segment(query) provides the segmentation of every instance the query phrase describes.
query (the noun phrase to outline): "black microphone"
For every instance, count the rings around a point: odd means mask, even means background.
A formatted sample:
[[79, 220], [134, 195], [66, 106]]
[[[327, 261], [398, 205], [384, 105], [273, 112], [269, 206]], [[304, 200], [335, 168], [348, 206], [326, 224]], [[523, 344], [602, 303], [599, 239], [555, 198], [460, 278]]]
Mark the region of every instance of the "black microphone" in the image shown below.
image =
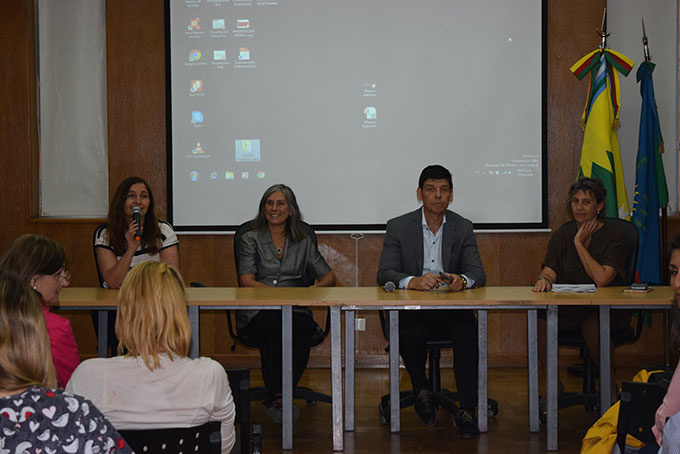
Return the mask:
[[132, 209], [132, 213], [134, 221], [137, 223], [137, 230], [135, 236], [135, 240], [140, 241], [141, 239], [141, 209], [138, 207], [133, 207]]
[[395, 282], [389, 281], [384, 284], [383, 288], [386, 293], [390, 293], [394, 291], [396, 288]]

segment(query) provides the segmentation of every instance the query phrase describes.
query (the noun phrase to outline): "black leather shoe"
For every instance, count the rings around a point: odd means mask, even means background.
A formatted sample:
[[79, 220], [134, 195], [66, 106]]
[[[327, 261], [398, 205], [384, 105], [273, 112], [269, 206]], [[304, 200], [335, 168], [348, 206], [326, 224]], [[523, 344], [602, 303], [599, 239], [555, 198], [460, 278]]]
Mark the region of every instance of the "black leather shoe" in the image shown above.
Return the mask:
[[457, 434], [459, 438], [466, 439], [470, 439], [478, 437], [480, 432], [479, 431], [477, 421], [474, 415], [474, 410], [463, 409], [459, 409], [455, 416], [454, 420], [457, 427]]
[[414, 404], [415, 411], [423, 424], [429, 427], [434, 426], [436, 421], [436, 410], [431, 391], [427, 389], [419, 389], [416, 393]]

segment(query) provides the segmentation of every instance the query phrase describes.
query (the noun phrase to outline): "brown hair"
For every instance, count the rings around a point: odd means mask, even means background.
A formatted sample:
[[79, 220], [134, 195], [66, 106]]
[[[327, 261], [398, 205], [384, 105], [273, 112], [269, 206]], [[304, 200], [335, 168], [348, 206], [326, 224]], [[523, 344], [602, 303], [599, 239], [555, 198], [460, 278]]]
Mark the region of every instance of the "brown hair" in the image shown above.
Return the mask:
[[177, 270], [171, 266], [161, 262], [147, 261], [133, 267], [125, 278], [118, 294], [118, 308], [116, 320], [115, 331], [120, 341], [118, 352], [127, 356], [140, 356], [150, 371], [160, 367], [159, 354], [166, 353], [172, 361], [173, 354], [180, 357], [188, 355], [191, 336], [191, 330], [186, 307], [186, 298], [183, 281]]
[[601, 180], [585, 177], [579, 177], [575, 182], [571, 184], [569, 190], [566, 201], [566, 208], [569, 216], [573, 218], [573, 214], [571, 206], [572, 200], [574, 196], [578, 191], [582, 191], [586, 194], [590, 194], [594, 197], [596, 204], [605, 203], [600, 213], [598, 213], [598, 218], [604, 216], [606, 203], [606, 194], [607, 192]]
[[41, 305], [37, 295], [27, 284], [12, 276], [4, 275], [0, 277], [0, 389], [7, 391], [18, 391], [32, 385], [39, 385], [49, 387], [56, 387], [56, 374], [51, 355], [49, 338]]
[[[673, 315], [672, 338], [672, 343], [675, 348], [680, 348], [680, 301], [674, 299], [673, 308]], [[678, 236], [670, 243], [668, 256], [670, 261], [672, 256], [673, 252], [680, 250], [680, 236]]]
[[149, 195], [149, 206], [146, 214], [144, 218], [144, 226], [141, 239], [141, 249], [152, 256], [159, 252], [162, 241], [162, 236], [156, 214], [155, 200], [149, 184], [143, 179], [136, 176], [126, 178], [120, 183], [115, 192], [110, 204], [107, 225], [107, 229], [108, 241], [115, 255], [120, 256], [124, 254], [128, 247], [125, 235], [128, 229], [129, 225], [125, 216], [125, 201], [132, 185], [139, 183], [144, 184]]
[[0, 260], [0, 274], [13, 276], [25, 283], [29, 283], [32, 277], [37, 274], [44, 275], [52, 275], [59, 271], [65, 264], [65, 251], [62, 245], [55, 241], [45, 237], [36, 235], [26, 234], [19, 237], [13, 242]]
[[267, 189], [264, 193], [260, 201], [257, 215], [253, 220], [251, 226], [251, 230], [263, 230], [267, 225], [267, 221], [264, 212], [267, 199], [276, 192], [282, 192], [288, 203], [290, 214], [286, 222], [286, 230], [289, 237], [292, 242], [296, 242], [304, 238], [305, 234], [304, 225], [302, 221], [302, 215], [300, 210], [294, 193], [291, 188], [283, 184], [275, 184]]

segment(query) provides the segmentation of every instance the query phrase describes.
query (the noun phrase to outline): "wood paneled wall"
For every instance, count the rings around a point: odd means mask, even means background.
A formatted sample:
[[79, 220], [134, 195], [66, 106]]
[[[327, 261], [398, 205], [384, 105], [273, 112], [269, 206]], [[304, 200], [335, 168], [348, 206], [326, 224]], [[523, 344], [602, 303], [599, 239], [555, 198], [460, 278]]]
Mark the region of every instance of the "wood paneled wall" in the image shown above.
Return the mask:
[[[107, 2], [107, 20], [109, 185], [112, 192], [123, 177], [141, 175], [151, 183], [161, 211], [166, 209], [165, 45], [163, 0], [118, 0]], [[30, 131], [35, 124], [32, 91], [30, 57], [34, 50], [31, 43], [32, 0], [0, 2], [0, 153], [2, 160], [0, 171], [0, 250], [4, 250], [17, 235], [29, 232], [49, 236], [63, 243], [67, 249], [74, 286], [97, 286], [92, 250], [92, 232], [99, 221], [44, 221], [31, 218], [31, 192], [39, 181], [31, 169], [31, 149], [36, 139]], [[582, 137], [579, 120], [587, 89], [587, 82], [578, 80], [569, 73], [569, 66], [599, 44], [594, 31], [599, 24], [603, 4], [589, 0], [548, 1], [547, 110], [548, 144], [548, 174], [550, 226], [554, 229], [567, 219], [563, 202], [566, 189], [577, 173]], [[480, 250], [488, 276], [488, 285], [531, 285], [536, 278], [549, 236], [545, 233], [477, 234]], [[235, 286], [237, 282], [233, 259], [232, 236], [226, 235], [180, 236], [181, 271], [187, 282], [198, 279], [208, 285]], [[341, 286], [374, 286], [383, 234], [372, 234], [355, 241], [349, 234], [319, 235], [321, 251], [335, 271]], [[491, 364], [523, 364], [526, 353], [525, 317], [522, 312], [490, 314], [489, 339]], [[232, 363], [255, 364], [258, 356], [252, 351], [240, 347], [232, 354], [223, 311], [201, 315], [201, 352]], [[386, 365], [385, 346], [375, 312], [362, 313], [367, 319], [367, 331], [357, 333], [357, 351], [359, 366]], [[653, 330], [646, 330], [641, 342], [618, 350], [618, 354], [637, 362], [660, 359], [661, 339], [659, 317], [657, 313]], [[95, 354], [95, 338], [89, 314], [69, 313], [82, 355]], [[328, 343], [314, 349], [312, 364], [328, 364]], [[671, 233], [680, 233], [680, 222], [671, 223]], [[415, 186], [419, 169], [414, 169], [413, 181], [403, 183]], [[322, 322], [325, 316], [322, 310], [318, 315]]]

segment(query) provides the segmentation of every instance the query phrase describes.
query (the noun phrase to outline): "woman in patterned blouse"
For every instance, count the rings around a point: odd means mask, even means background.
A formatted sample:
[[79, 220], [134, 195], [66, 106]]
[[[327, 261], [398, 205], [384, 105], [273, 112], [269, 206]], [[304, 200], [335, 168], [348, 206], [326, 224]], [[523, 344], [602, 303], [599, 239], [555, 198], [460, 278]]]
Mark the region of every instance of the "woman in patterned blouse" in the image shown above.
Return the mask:
[[67, 452], [133, 453], [120, 435], [94, 405], [86, 399], [56, 389], [56, 374], [51, 358], [49, 339], [40, 301], [35, 292], [23, 282], [10, 276], [1, 276], [0, 281], [0, 452], [9, 452], [18, 454], [44, 452]]

